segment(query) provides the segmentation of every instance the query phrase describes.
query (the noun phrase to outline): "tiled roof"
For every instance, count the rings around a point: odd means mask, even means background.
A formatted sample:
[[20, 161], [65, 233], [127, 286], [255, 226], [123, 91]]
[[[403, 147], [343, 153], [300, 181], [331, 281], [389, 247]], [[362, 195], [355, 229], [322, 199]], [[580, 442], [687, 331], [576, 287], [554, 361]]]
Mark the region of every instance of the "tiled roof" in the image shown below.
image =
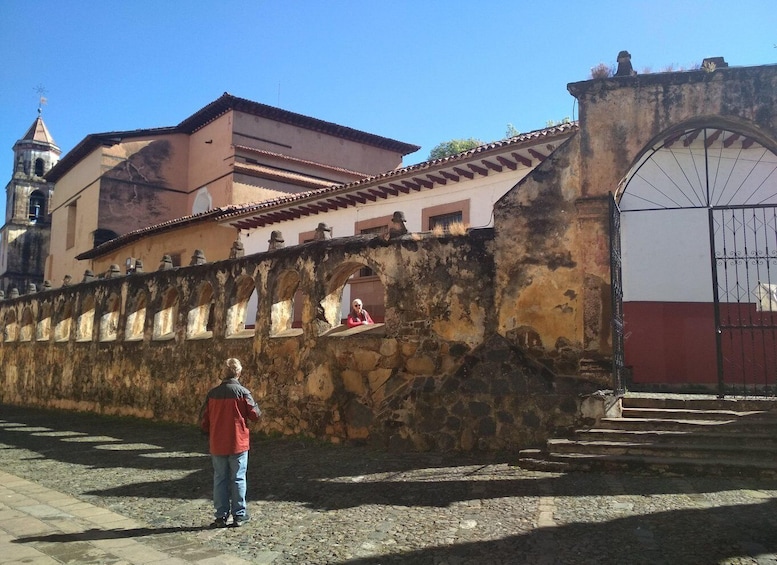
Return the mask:
[[32, 141], [49, 145], [56, 146], [56, 143], [48, 130], [41, 116], [39, 115], [25, 134], [20, 141]]
[[[552, 150], [551, 141], [563, 141], [578, 129], [576, 121], [523, 134], [507, 139], [485, 144], [455, 155], [401, 168], [365, 178], [345, 185], [336, 185], [321, 189], [245, 205], [225, 214], [219, 220], [241, 229], [248, 229], [320, 212], [349, 206], [391, 196], [459, 181], [461, 177], [471, 179], [477, 176], [486, 176], [491, 172], [500, 172], [504, 167], [514, 170], [519, 166], [529, 167], [535, 162], [544, 160]], [[296, 210], [282, 211], [278, 209], [295, 206]]]
[[375, 200], [451, 182], [458, 182], [461, 177], [471, 178], [501, 171], [504, 167], [514, 171], [519, 166], [530, 166], [536, 161], [543, 161], [555, 148], [552, 142], [561, 143], [578, 130], [577, 122], [572, 122], [519, 135], [512, 138], [485, 144], [459, 154], [390, 171], [344, 185], [334, 185], [250, 204], [226, 206], [195, 215], [183, 217], [127, 233], [79, 255], [77, 259], [92, 259], [147, 236], [205, 221], [224, 223], [243, 229], [290, 220], [297, 217]]
[[206, 212], [174, 219], [151, 226], [135, 230], [108, 241], [92, 249], [75, 256], [79, 260], [95, 258], [144, 237], [157, 233], [163, 232], [176, 227], [186, 226], [215, 219], [228, 212], [231, 206], [211, 210]]
[[365, 173], [356, 171], [340, 167], [290, 156], [284, 154], [241, 145], [235, 145], [236, 152], [245, 153], [267, 157], [275, 158], [279, 160], [306, 166], [323, 171], [332, 172], [349, 176], [360, 179], [369, 176]]

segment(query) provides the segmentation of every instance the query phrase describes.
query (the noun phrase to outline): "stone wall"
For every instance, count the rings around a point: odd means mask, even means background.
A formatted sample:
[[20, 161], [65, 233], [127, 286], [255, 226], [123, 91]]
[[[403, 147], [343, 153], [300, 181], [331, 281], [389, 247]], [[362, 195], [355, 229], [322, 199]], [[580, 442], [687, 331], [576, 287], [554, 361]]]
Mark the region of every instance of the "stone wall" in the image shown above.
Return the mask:
[[605, 385], [610, 377], [612, 352], [609, 203], [642, 155], [652, 150], [657, 141], [688, 129], [706, 127], [727, 128], [755, 140], [777, 153], [777, 65], [757, 67], [723, 68], [595, 79], [567, 85], [579, 104], [579, 133], [568, 140], [495, 204], [494, 214], [495, 308], [498, 314], [496, 332], [551, 366], [558, 374], [580, 374]]
[[[555, 378], [552, 372], [494, 333], [496, 319], [493, 302], [494, 270], [492, 254], [493, 230], [475, 230], [466, 236], [446, 237], [412, 234], [390, 240], [370, 235], [319, 241], [227, 261], [105, 278], [0, 302], [3, 342], [0, 348], [1, 383], [0, 402], [73, 409], [195, 423], [206, 392], [220, 381], [224, 359], [234, 355], [244, 362], [243, 382], [253, 391], [265, 414], [255, 428], [265, 433], [298, 434], [335, 441], [359, 441], [400, 449], [510, 449], [538, 443], [560, 427], [573, 425], [580, 391], [591, 390], [590, 382]], [[340, 324], [340, 296], [349, 276], [368, 266], [378, 275], [385, 289], [386, 322], [371, 327], [347, 329]], [[244, 310], [254, 289], [258, 292], [256, 328], [244, 328]], [[290, 327], [292, 299], [303, 300], [302, 328]]]
[[[0, 402], [82, 409], [195, 423], [205, 392], [218, 382], [225, 357], [238, 356], [245, 364], [244, 382], [254, 391], [266, 414], [256, 428], [268, 433], [300, 434], [337, 441], [363, 441], [400, 449], [510, 449], [533, 445], [576, 424], [583, 395], [612, 385], [609, 200], [631, 168], [658, 137], [687, 127], [730, 126], [777, 151], [777, 66], [596, 79], [568, 86], [580, 103], [580, 132], [559, 147], [495, 205], [493, 230], [474, 230], [465, 236], [436, 238], [428, 234], [411, 234], [388, 240], [372, 235], [324, 240], [232, 260], [95, 281], [0, 302], [3, 342], [0, 346]], [[340, 325], [342, 288], [364, 266], [376, 273], [384, 288], [385, 324], [347, 330]], [[256, 328], [244, 328], [245, 310], [254, 289], [258, 296]], [[302, 326], [291, 327], [293, 303], [302, 304]]]

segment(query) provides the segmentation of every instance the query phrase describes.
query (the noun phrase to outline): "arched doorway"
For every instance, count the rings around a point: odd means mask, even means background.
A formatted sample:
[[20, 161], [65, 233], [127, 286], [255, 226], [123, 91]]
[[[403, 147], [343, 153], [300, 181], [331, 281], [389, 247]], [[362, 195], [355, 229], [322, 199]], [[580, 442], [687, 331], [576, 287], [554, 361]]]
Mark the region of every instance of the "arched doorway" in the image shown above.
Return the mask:
[[774, 395], [777, 388], [777, 154], [748, 134], [717, 127], [702, 126], [687, 128], [660, 138], [636, 163], [616, 193], [615, 221], [620, 223], [620, 263], [622, 267], [622, 348], [621, 352], [629, 377], [627, 385], [635, 389], [660, 389], [686, 391], [716, 390], [719, 394], [765, 393]]

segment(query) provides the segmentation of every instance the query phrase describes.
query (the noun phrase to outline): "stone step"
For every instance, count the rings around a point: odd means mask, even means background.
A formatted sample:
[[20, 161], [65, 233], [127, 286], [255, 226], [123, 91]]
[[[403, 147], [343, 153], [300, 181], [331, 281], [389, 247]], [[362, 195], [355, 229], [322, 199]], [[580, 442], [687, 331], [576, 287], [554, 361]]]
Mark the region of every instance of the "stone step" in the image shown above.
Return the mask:
[[777, 415], [767, 411], [737, 411], [721, 409], [666, 408], [623, 407], [622, 412], [622, 418], [629, 418], [667, 419], [676, 420], [712, 420], [735, 421], [768, 420], [773, 419], [777, 422]]
[[539, 456], [535, 453], [527, 454], [524, 458], [523, 451], [519, 453], [518, 466], [527, 470], [546, 471], [558, 470], [562, 472], [577, 471], [593, 471], [642, 473], [683, 476], [693, 475], [708, 476], [758, 477], [771, 478], [777, 477], [777, 461], [763, 462], [745, 462], [735, 459], [720, 459], [713, 462], [691, 458], [671, 457], [650, 457], [625, 455], [563, 454], [544, 453]]
[[718, 444], [732, 441], [742, 445], [755, 446], [777, 446], [777, 433], [769, 433], [745, 431], [739, 430], [735, 433], [726, 431], [717, 431], [714, 426], [697, 430], [692, 429], [672, 430], [667, 430], [651, 428], [640, 430], [633, 430], [618, 428], [593, 428], [576, 430], [574, 437], [579, 440], [594, 441], [608, 441], [643, 442], [681, 445], [688, 444]]
[[687, 444], [611, 441], [600, 440], [596, 441], [559, 439], [552, 439], [547, 442], [547, 451], [552, 454], [611, 455], [620, 456], [624, 455], [635, 456], [706, 460], [711, 464], [716, 464], [719, 460], [731, 458], [740, 460], [749, 464], [753, 462], [774, 462], [777, 466], [777, 446], [773, 445], [769, 446], [765, 445], [750, 446], [738, 443]]
[[694, 397], [675, 395], [660, 397], [654, 395], [632, 396], [621, 397], [621, 417], [602, 417], [595, 427], [576, 430], [572, 439], [551, 439], [542, 450], [524, 450], [519, 455], [519, 466], [529, 469], [558, 472], [595, 470], [710, 475], [777, 477], [777, 402], [773, 399], [718, 399], [714, 397]]
[[711, 431], [722, 434], [736, 434], [756, 430], [765, 433], [777, 434], [777, 421], [769, 419], [760, 420], [756, 423], [755, 421], [729, 420], [718, 420], [700, 419], [696, 420], [682, 419], [671, 419], [641, 418], [630, 417], [628, 418], [602, 418], [596, 427], [608, 429], [618, 429], [634, 431], [650, 431], [654, 430], [667, 431], [677, 431], [698, 432]]
[[702, 397], [690, 395], [642, 396], [628, 394], [621, 399], [623, 407], [635, 408], [679, 409], [712, 410], [749, 411], [777, 411], [777, 398], [772, 397], [750, 398], [745, 399], [739, 398], [726, 398]]

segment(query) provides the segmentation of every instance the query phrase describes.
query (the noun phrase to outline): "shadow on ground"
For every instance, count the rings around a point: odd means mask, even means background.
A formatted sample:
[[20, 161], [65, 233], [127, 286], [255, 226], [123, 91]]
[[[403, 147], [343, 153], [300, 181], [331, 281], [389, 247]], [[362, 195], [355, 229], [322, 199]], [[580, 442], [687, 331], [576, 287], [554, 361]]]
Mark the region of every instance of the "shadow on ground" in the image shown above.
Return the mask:
[[[507, 464], [510, 456], [413, 453], [399, 454], [292, 439], [266, 439], [255, 437], [249, 469], [249, 500], [298, 502], [319, 511], [353, 508], [366, 505], [447, 507], [462, 501], [525, 497], [591, 497], [592, 506], [602, 497], [613, 497], [612, 476], [601, 474], [557, 474], [524, 472]], [[343, 565], [375, 565], [389, 563], [490, 563], [650, 563], [695, 564], [718, 563], [742, 556], [753, 556], [746, 562], [771, 563], [772, 557], [755, 557], [777, 553], [777, 500], [767, 498], [763, 503], [681, 509], [599, 521], [591, 520], [548, 528], [538, 528], [499, 539], [437, 546], [414, 552], [398, 552], [378, 557], [339, 561]], [[5, 406], [0, 407], [0, 461], [21, 457], [18, 470], [33, 473], [41, 461], [54, 460], [72, 465], [73, 472], [96, 478], [85, 482], [81, 494], [98, 497], [170, 498], [179, 506], [188, 499], [209, 498], [211, 471], [206, 442], [195, 427], [131, 419]], [[619, 494], [644, 496], [728, 491], [777, 489], [777, 481], [755, 479], [643, 477], [618, 477]], [[202, 527], [101, 531], [94, 536], [134, 537], [177, 531], [196, 531]], [[108, 473], [129, 468], [131, 480], [108, 489], [94, 472]], [[167, 470], [182, 471], [184, 477], [160, 481], [158, 474]], [[44, 535], [19, 541], [74, 541]]]

